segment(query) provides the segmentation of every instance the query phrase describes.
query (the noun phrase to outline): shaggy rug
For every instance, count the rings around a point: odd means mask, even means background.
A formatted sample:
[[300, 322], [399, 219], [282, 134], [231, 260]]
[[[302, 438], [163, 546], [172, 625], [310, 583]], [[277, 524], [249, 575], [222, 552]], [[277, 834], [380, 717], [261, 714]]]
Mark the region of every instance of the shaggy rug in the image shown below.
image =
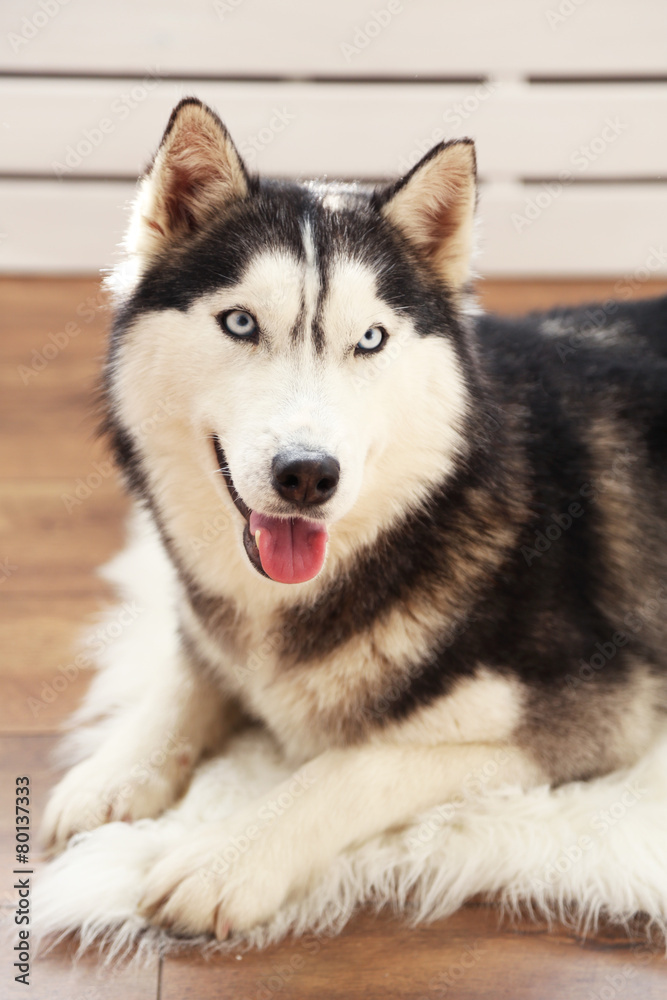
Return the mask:
[[[375, 838], [345, 853], [311, 885], [306, 896], [285, 906], [269, 924], [223, 943], [200, 942], [215, 949], [273, 943], [286, 935], [340, 930], [362, 904], [401, 911], [411, 923], [449, 916], [469, 898], [480, 894], [498, 901], [506, 910], [559, 920], [583, 933], [592, 931], [602, 918], [626, 925], [641, 913], [650, 932], [664, 937], [667, 926], [667, 738], [634, 767], [588, 783], [573, 783], [552, 791], [545, 786], [526, 792], [511, 787], [486, 792], [482, 775], [476, 797], [444, 804], [418, 817], [411, 826]], [[236, 736], [221, 755], [200, 764], [185, 796], [165, 816], [132, 824], [114, 823], [75, 837], [64, 852], [41, 869], [34, 894], [34, 930], [42, 940], [78, 933], [82, 948], [104, 945], [112, 958], [137, 947], [140, 952], [178, 948], [182, 942], [148, 926], [136, 912], [146, 873], [159, 855], [187, 840], [199, 822], [223, 819], [285, 778], [289, 772], [268, 732], [251, 727]], [[140, 517], [134, 522], [130, 546], [102, 572], [113, 582], [127, 611], [123, 617], [113, 608], [95, 626], [88, 641], [99, 668], [64, 746], [69, 763], [89, 754], [106, 735], [124, 705], [133, 704], [176, 648], [173, 572], [148, 524]]]

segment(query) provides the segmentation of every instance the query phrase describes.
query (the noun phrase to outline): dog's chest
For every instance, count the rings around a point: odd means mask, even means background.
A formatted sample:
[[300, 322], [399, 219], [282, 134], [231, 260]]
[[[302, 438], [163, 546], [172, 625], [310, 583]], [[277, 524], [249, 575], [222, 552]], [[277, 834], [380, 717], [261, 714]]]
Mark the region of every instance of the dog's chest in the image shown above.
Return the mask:
[[332, 746], [348, 745], [363, 738], [374, 721], [369, 715], [369, 707], [381, 682], [379, 666], [376, 661], [370, 668], [366, 658], [360, 651], [334, 652], [303, 663], [295, 663], [293, 659], [285, 656], [280, 640], [273, 629], [249, 641], [245, 654], [233, 664], [229, 662], [220, 665], [223, 680], [253, 715], [260, 717], [294, 756], [312, 756]]
[[198, 614], [188, 616], [188, 633], [195, 643], [200, 658], [213, 668], [224, 690], [237, 697], [250, 714], [261, 719], [295, 756], [311, 756], [327, 748], [358, 742], [377, 726], [383, 711], [388, 688], [393, 692], [400, 689], [401, 665], [386, 655], [385, 637], [371, 627], [345, 642], [328, 649], [308, 650], [308, 656], [300, 656], [295, 643], [295, 630], [289, 616], [263, 615], [223, 615], [218, 607], [214, 614], [203, 615], [201, 606]]

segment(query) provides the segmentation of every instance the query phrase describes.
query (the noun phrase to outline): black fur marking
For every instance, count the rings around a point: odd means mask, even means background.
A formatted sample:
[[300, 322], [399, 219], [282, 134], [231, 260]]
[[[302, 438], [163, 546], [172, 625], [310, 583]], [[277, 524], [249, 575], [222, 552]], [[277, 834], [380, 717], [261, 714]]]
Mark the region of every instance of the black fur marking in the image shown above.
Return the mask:
[[[533, 316], [520, 320], [499, 320], [485, 315], [477, 325], [482, 350], [495, 384], [494, 394], [504, 407], [518, 404], [527, 415], [522, 436], [531, 479], [532, 507], [538, 519], [526, 522], [517, 546], [487, 591], [469, 610], [471, 626], [426, 663], [412, 671], [413, 680], [387, 714], [396, 718], [406, 717], [417, 704], [427, 704], [447, 689], [449, 678], [465, 676], [473, 662], [518, 676], [531, 690], [562, 689], [568, 675], [577, 678], [596, 650], [624, 627], [623, 621], [610, 619], [599, 597], [613, 569], [606, 563], [601, 545], [602, 500], [589, 501], [581, 489], [591, 480], [591, 456], [584, 439], [594, 409], [618, 423], [619, 452], [626, 434], [631, 442], [635, 428], [645, 426], [649, 450], [653, 433], [662, 452], [655, 467], [665, 483], [667, 441], [658, 428], [667, 404], [667, 300], [623, 305], [613, 314], [655, 342], [654, 352], [640, 351], [632, 334], [625, 345], [581, 345], [564, 365], [550, 339], [534, 335], [546, 316]], [[656, 662], [646, 634], [632, 635], [626, 627], [630, 640], [625, 648], [618, 649], [593, 682], [611, 689], [630, 676], [634, 662]], [[576, 310], [559, 310], [548, 317], [568, 318], [574, 330], [585, 328], [587, 307]], [[572, 502], [584, 511], [559, 533], [557, 524], [566, 525]], [[651, 503], [667, 514], [667, 503], [653, 490]], [[535, 548], [537, 532], [547, 539], [548, 549], [539, 553]], [[637, 499], [628, 504], [628, 516]]]
[[[516, 540], [476, 592], [461, 595], [462, 627], [452, 642], [444, 626], [441, 645], [430, 658], [412, 666], [406, 684], [381, 717], [383, 722], [407, 717], [414, 708], [446, 693], [457, 679], [471, 674], [477, 663], [516, 676], [532, 687], [562, 687], [567, 674], [578, 676], [581, 665], [623, 625], [607, 616], [599, 596], [610, 571], [600, 551], [601, 508], [581, 491], [591, 478], [592, 457], [584, 439], [592, 398], [599, 397], [601, 414], [608, 412], [609, 392], [615, 398], [614, 417], [646, 429], [647, 446], [661, 451], [660, 478], [664, 484], [667, 441], [662, 432], [667, 396], [667, 335], [667, 297], [651, 307], [656, 322], [641, 322], [641, 329], [656, 329], [658, 352], [639, 361], [635, 343], [601, 352], [599, 346], [580, 347], [575, 368], [565, 372], [551, 341], [535, 336], [536, 317], [516, 322], [483, 317], [477, 326], [493, 396], [503, 413], [523, 412], [523, 420], [471, 455], [454, 480], [443, 486], [426, 511], [405, 521], [381, 539], [371, 552], [363, 552], [345, 577], [312, 607], [296, 608], [288, 617], [293, 628], [285, 654], [302, 663], [318, 661], [383, 618], [398, 604], [408, 607], [416, 588], [447, 586], [448, 567], [464, 558], [472, 562], [478, 539], [511, 522], [519, 528]], [[518, 443], [527, 459], [525, 484], [531, 500], [522, 512], [503, 507], [500, 500], [505, 490], [516, 491], [521, 484], [515, 473], [503, 483], [498, 471], [508, 467], [507, 440]], [[610, 660], [596, 682], [611, 688], [629, 675], [634, 658], [650, 664], [655, 657], [641, 634]], [[484, 516], [473, 513], [468, 499], [477, 487], [486, 493]], [[634, 323], [648, 307], [642, 303], [622, 311]], [[633, 389], [638, 375], [650, 388], [648, 401]], [[582, 325], [584, 309], [569, 314], [576, 329]], [[534, 548], [540, 536], [548, 542], [547, 552]], [[578, 517], [567, 514], [571, 504], [577, 504]]]
[[[361, 552], [345, 574], [314, 604], [305, 603], [284, 614], [285, 663], [316, 670], [324, 658], [401, 607], [408, 616], [412, 601], [443, 601], [442, 632], [428, 657], [411, 667], [399, 694], [377, 718], [379, 724], [407, 717], [417, 706], [429, 704], [480, 665], [520, 679], [548, 700], [623, 623], [612, 619], [602, 597], [611, 574], [620, 573], [605, 557], [604, 501], [587, 502], [580, 489], [590, 479], [595, 457], [589, 431], [595, 419], [610, 421], [618, 447], [631, 446], [640, 454], [634, 495], [628, 499], [627, 516], [648, 527], [632, 573], [667, 577], [663, 547], [654, 545], [657, 521], [667, 522], [667, 297], [653, 302], [604, 305], [594, 337], [586, 307], [511, 320], [483, 317], [473, 322], [458, 315], [451, 295], [403, 237], [380, 214], [380, 209], [406, 179], [367, 198], [355, 193], [336, 211], [325, 210], [314, 190], [294, 184], [250, 181], [250, 195], [212, 218], [204, 230], [172, 248], [151, 266], [115, 322], [107, 371], [108, 428], [131, 489], [145, 498], [160, 524], [131, 435], [120, 426], [109, 402], [118, 345], [142, 311], [186, 308], [202, 294], [236, 283], [258, 250], [284, 248], [303, 262], [302, 224], [310, 222], [322, 284], [312, 335], [317, 350], [323, 347], [322, 307], [331, 262], [337, 254], [365, 262], [376, 276], [378, 294], [395, 309], [409, 314], [421, 336], [447, 337], [457, 353], [473, 403], [464, 436], [470, 447], [452, 478], [433, 493], [428, 504], [382, 536], [372, 550]], [[621, 688], [637, 659], [665, 672], [664, 655], [645, 629], [614, 655], [593, 683], [608, 689]], [[203, 593], [180, 567], [179, 572], [201, 621], [220, 623], [214, 632], [233, 629], [233, 613], [222, 598]], [[573, 502], [583, 510], [539, 553], [534, 541], [566, 515]], [[549, 318], [584, 336], [573, 345], [569, 333], [546, 336], [539, 329]], [[604, 331], [620, 321], [627, 330], [618, 342], [604, 342]], [[172, 542], [161, 528], [169, 553], [179, 567]], [[452, 606], [459, 626], [452, 633]]]
[[323, 322], [323, 312], [324, 300], [328, 290], [328, 282], [326, 272], [322, 275], [315, 313], [311, 325], [313, 345], [317, 354], [322, 354], [325, 346], [326, 340]]
[[119, 342], [137, 317], [144, 312], [174, 309], [185, 311], [202, 295], [238, 283], [251, 260], [262, 250], [286, 250], [301, 262], [304, 258], [302, 227], [307, 221], [311, 225], [321, 285], [311, 334], [317, 351], [323, 350], [326, 333], [322, 325], [322, 309], [328, 286], [329, 267], [337, 253], [367, 264], [377, 276], [378, 293], [394, 308], [411, 312], [419, 333], [452, 336], [461, 350], [466, 342], [446, 291], [431, 274], [415, 266], [415, 255], [407, 240], [384, 220], [372, 204], [370, 197], [363, 198], [357, 193], [350, 195], [350, 206], [332, 212], [323, 208], [315, 193], [300, 185], [250, 179], [250, 196], [220, 209], [204, 228], [165, 250], [150, 266], [131, 297], [119, 311], [113, 328], [109, 360], [112, 366]]
[[291, 339], [293, 343], [296, 343], [304, 337], [305, 301], [304, 295], [302, 293], [299, 311], [296, 319], [291, 331]]

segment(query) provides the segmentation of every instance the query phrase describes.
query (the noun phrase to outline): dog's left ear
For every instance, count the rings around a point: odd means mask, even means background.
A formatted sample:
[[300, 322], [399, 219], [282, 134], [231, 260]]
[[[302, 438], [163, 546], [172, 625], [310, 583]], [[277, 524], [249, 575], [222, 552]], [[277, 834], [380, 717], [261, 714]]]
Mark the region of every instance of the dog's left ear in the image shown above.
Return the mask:
[[470, 139], [460, 139], [442, 143], [435, 147], [404, 177], [380, 196], [381, 213], [405, 235], [434, 268], [440, 277], [454, 290], [460, 289], [469, 279], [473, 240], [473, 230], [476, 199], [476, 163], [474, 142]]
[[174, 108], [153, 161], [141, 183], [127, 242], [128, 250], [150, 258], [172, 242], [195, 233], [213, 213], [235, 199], [245, 197], [249, 191], [248, 177], [243, 163], [224, 125], [213, 111], [196, 98], [185, 98]]

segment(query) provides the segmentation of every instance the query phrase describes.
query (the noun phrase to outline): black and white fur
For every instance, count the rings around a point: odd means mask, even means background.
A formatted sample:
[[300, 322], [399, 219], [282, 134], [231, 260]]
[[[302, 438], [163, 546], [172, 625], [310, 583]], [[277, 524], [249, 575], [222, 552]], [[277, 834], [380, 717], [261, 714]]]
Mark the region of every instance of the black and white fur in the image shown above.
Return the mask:
[[[153, 163], [141, 183], [128, 240], [128, 260], [114, 278], [118, 305], [104, 378], [105, 427], [130, 490], [150, 512], [179, 580], [180, 654], [162, 670], [150, 694], [122, 706], [120, 721], [97, 751], [67, 775], [52, 795], [45, 818], [46, 839], [60, 849], [74, 832], [106, 821], [159, 815], [181, 794], [197, 761], [217, 747], [242, 719], [260, 720], [273, 732], [294, 766], [294, 776], [270, 794], [292, 795], [291, 809], [269, 820], [262, 800], [228, 823], [204, 825], [188, 846], [166, 854], [149, 873], [142, 907], [151, 919], [186, 933], [243, 931], [267, 920], [346, 847], [409, 821], [429, 806], [455, 798], [489, 758], [504, 761], [493, 781], [531, 786], [593, 777], [635, 762], [663, 731], [667, 691], [665, 644], [667, 299], [605, 308], [594, 326], [585, 310], [569, 309], [513, 321], [478, 315], [469, 288], [476, 194], [474, 147], [469, 140], [442, 143], [397, 183], [371, 190], [358, 185], [272, 182], [249, 176], [220, 120], [200, 102], [188, 98], [175, 109]], [[261, 574], [247, 547], [245, 510], [287, 517], [304, 513], [277, 495], [271, 472], [274, 456], [297, 449], [336, 456], [341, 478], [333, 495], [307, 516], [327, 524], [329, 539], [325, 564], [314, 580], [287, 586]], [[168, 731], [182, 746], [142, 783], [132, 779], [134, 767], [161, 745]], [[220, 317], [240, 308], [256, 318], [257, 340], [242, 344], [221, 328]], [[215, 874], [224, 845], [243, 836], [249, 844], [227, 874]], [[386, 331], [381, 350], [365, 354], [355, 350], [366, 330]], [[581, 665], [611, 645], [615, 652], [584, 678]]]

